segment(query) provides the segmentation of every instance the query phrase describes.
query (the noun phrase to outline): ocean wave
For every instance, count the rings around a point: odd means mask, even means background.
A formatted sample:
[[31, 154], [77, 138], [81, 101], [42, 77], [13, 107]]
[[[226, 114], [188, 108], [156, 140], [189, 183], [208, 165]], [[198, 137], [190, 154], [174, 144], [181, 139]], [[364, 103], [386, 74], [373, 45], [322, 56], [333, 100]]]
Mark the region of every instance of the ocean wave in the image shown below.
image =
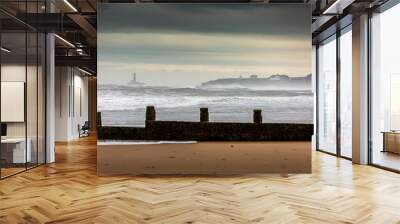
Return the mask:
[[155, 105], [157, 112], [157, 119], [166, 120], [197, 121], [199, 116], [199, 108], [204, 107], [209, 107], [211, 121], [234, 122], [252, 122], [252, 111], [255, 109], [262, 109], [264, 118], [268, 122], [312, 123], [313, 115], [313, 94], [309, 91], [289, 91], [236, 89], [216, 90], [193, 88], [144, 87], [118, 86], [101, 86], [98, 90], [98, 110], [104, 113], [102, 117], [104, 124], [111, 125], [144, 126], [145, 108], [149, 105]]
[[178, 94], [182, 95], [203, 95], [207, 96], [220, 95], [227, 96], [248, 95], [252, 96], [257, 95], [282, 96], [305, 95], [312, 95], [312, 91], [302, 90], [264, 90], [260, 89], [238, 88], [220, 88], [216, 89], [202, 88], [193, 87], [177, 88], [165, 87], [161, 86], [153, 87], [146, 86], [140, 87], [129, 86], [111, 85], [100, 85], [98, 89], [100, 93], [118, 93], [118, 92], [126, 94], [148, 94], [153, 95], [157, 94], [170, 95]]

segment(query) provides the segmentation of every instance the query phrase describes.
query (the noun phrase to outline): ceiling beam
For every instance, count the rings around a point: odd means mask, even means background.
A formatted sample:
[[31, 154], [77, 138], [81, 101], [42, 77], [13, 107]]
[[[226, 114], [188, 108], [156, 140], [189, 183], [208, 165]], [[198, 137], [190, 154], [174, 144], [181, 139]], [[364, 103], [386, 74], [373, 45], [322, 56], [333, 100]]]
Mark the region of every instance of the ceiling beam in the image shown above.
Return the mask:
[[97, 33], [96, 28], [91, 25], [86, 18], [79, 14], [68, 14], [67, 16], [79, 26], [83, 29], [82, 30], [86, 32], [91, 39], [96, 39], [97, 37]]
[[55, 56], [55, 65], [58, 66], [63, 66], [82, 67], [86, 67], [95, 72], [97, 71], [97, 61], [96, 57], [88, 56]]

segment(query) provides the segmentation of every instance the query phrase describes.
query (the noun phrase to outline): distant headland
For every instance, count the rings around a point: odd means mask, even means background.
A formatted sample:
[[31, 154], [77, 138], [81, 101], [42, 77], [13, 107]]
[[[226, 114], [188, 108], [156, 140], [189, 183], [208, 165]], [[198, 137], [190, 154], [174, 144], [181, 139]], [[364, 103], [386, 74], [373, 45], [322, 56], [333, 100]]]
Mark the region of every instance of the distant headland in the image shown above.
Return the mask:
[[290, 90], [311, 90], [311, 74], [301, 77], [291, 77], [287, 75], [277, 74], [266, 77], [259, 77], [256, 75], [252, 75], [248, 77], [228, 78], [219, 79], [208, 81], [203, 83], [198, 87], [203, 88], [249, 88], [253, 89]]

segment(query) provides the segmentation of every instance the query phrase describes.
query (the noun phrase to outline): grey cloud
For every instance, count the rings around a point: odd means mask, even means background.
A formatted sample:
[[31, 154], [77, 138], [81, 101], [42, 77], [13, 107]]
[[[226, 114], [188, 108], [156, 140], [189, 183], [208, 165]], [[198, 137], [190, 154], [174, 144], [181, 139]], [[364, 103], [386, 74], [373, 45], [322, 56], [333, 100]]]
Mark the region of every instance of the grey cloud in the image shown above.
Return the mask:
[[[267, 35], [287, 35], [308, 36], [310, 33], [310, 20], [308, 16], [303, 16], [308, 14], [310, 10], [309, 5], [277, 5], [255, 4], [152, 4], [99, 4], [99, 32], [123, 32], [127, 33], [134, 32], [153, 32], [151, 31], [176, 33], [183, 32], [216, 33], [235, 33], [246, 34], [244, 33]], [[117, 9], [118, 13], [114, 13]]]
[[[185, 76], [185, 84], [191, 83], [195, 85], [202, 81], [218, 78], [254, 74], [274, 74], [278, 73], [297, 76], [310, 74], [311, 54], [310, 10], [308, 6], [248, 4], [102, 4], [99, 6], [98, 27], [98, 60], [99, 72], [102, 83], [113, 83], [130, 78], [131, 72], [136, 72], [148, 84], [158, 84], [168, 81], [171, 85], [181, 82]], [[169, 77], [166, 81], [165, 75]]]

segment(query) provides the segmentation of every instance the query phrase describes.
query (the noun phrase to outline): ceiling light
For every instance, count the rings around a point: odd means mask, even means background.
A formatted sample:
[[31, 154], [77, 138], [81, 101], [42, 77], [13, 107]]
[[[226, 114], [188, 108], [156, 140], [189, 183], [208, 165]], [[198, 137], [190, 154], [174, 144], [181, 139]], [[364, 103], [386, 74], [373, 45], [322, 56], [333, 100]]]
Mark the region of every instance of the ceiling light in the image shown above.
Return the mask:
[[[334, 14], [331, 12], [333, 8], [334, 10], [335, 8], [335, 6], [336, 8], [341, 0], [337, 0], [325, 10], [324, 11], [322, 14]], [[338, 14], [340, 13], [335, 13]]]
[[53, 35], [62, 41], [66, 44], [73, 48], [75, 48], [75, 44], [74, 46], [73, 44], [62, 37], [56, 34]]
[[79, 48], [77, 48], [76, 51], [78, 55], [83, 55], [84, 54], [83, 49]]
[[6, 48], [2, 47], [0, 48], [2, 52], [3, 51], [7, 53], [10, 53], [12, 51]]
[[322, 14], [327, 15], [335, 15], [342, 14], [344, 9], [345, 9], [355, 2], [357, 0], [337, 0], [327, 8]]
[[68, 5], [74, 12], [78, 12], [78, 11], [68, 0], [64, 0], [64, 3]]
[[91, 76], [93, 75], [89, 72], [85, 70], [78, 67], [78, 70], [90, 76]]

